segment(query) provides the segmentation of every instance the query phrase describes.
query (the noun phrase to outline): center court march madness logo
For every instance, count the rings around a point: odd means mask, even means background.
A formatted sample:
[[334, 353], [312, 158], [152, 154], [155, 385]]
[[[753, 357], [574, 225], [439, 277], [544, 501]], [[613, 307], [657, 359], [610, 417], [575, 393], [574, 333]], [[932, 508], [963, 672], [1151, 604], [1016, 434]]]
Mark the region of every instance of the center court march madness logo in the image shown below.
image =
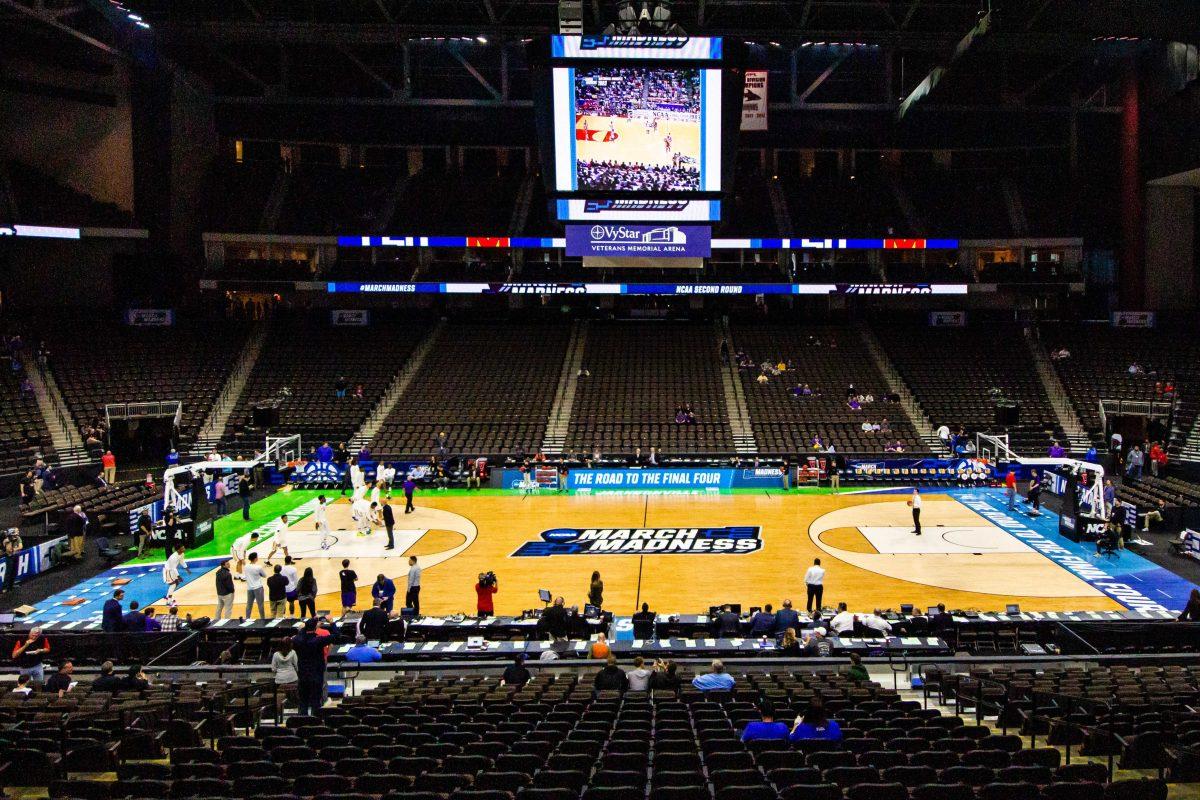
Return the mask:
[[542, 532], [540, 541], [526, 542], [511, 557], [543, 557], [559, 555], [634, 554], [656, 553], [669, 554], [744, 554], [759, 551], [763, 543], [760, 537], [761, 528], [757, 526], [695, 528], [589, 529], [559, 528]]

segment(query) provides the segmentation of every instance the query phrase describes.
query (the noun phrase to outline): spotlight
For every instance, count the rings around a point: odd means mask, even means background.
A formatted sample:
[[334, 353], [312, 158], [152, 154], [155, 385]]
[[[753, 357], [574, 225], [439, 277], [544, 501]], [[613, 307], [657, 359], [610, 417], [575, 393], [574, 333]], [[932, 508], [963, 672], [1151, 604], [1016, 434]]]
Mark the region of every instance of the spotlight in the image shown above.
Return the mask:
[[486, 36], [480, 35], [475, 38], [475, 41], [479, 44], [484, 45], [488, 44], [488, 40]]

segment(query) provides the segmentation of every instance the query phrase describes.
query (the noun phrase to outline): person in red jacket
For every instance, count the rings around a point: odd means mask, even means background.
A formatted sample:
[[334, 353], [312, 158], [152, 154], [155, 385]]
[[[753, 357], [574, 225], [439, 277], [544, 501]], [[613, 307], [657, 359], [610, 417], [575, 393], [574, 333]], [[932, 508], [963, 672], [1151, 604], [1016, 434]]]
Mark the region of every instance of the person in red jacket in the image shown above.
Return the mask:
[[477, 616], [484, 618], [494, 616], [494, 596], [498, 591], [498, 583], [494, 575], [480, 573], [475, 588], [477, 595]]
[[111, 486], [116, 482], [116, 460], [111, 450], [107, 450], [101, 458], [102, 468], [102, 473], [105, 483]]
[[1149, 453], [1150, 466], [1151, 474], [1156, 477], [1165, 474], [1168, 457], [1166, 451], [1159, 442], [1155, 442], [1152, 446]]

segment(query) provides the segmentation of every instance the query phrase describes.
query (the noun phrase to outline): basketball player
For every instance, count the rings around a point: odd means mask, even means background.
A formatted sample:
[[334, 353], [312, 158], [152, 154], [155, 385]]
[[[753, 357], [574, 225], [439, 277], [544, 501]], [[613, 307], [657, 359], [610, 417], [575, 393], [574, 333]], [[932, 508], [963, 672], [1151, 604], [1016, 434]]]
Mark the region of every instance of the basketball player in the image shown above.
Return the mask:
[[285, 558], [289, 557], [287, 536], [289, 523], [287, 514], [282, 514], [276, 524], [276, 529], [271, 541], [271, 549], [264, 563], [271, 566], [271, 559], [277, 550], [282, 550]]
[[365, 480], [362, 468], [357, 462], [357, 459], [353, 459], [349, 468], [349, 472], [352, 489], [352, 498], [360, 498], [365, 496]]
[[184, 557], [185, 547], [181, 544], [177, 544], [171, 556], [164, 564], [162, 572], [162, 578], [166, 588], [166, 596], [169, 600], [173, 600], [173, 592], [182, 582], [180, 570], [186, 571], [190, 576], [190, 570]]
[[370, 494], [370, 501], [373, 506], [377, 506], [379, 502], [383, 486], [383, 480], [377, 480], [372, 483]]
[[258, 543], [259, 535], [257, 532], [251, 532], [235, 540], [231, 547], [231, 558], [234, 562], [234, 578], [238, 580], [246, 580], [243, 573], [248, 551]]
[[379, 467], [377, 474], [383, 485], [387, 498], [391, 499], [392, 487], [396, 473], [395, 467], [385, 464]]
[[615, 122], [611, 117], [609, 120], [609, 133], [611, 137], [609, 141], [615, 140], [617, 137], [617, 133], [615, 129]]
[[672, 135], [668, 132], [664, 139], [665, 150], [669, 154], [672, 150]]
[[357, 527], [357, 536], [366, 536], [371, 534], [371, 520], [373, 512], [372, 505], [363, 497], [359, 497], [352, 502], [352, 517]]
[[324, 495], [319, 495], [317, 499], [318, 504], [314, 512], [314, 519], [317, 529], [321, 534], [321, 539], [320, 546], [322, 550], [327, 550], [330, 545], [329, 539], [330, 531], [327, 516], [327, 502]]
[[920, 517], [922, 505], [922, 500], [918, 488], [914, 486], [911, 498], [906, 504], [912, 509], [914, 527], [913, 532], [916, 536], [921, 536], [921, 528]]
[[584, 116], [582, 130], [584, 139], [588, 140], [590, 135], [588, 119]]

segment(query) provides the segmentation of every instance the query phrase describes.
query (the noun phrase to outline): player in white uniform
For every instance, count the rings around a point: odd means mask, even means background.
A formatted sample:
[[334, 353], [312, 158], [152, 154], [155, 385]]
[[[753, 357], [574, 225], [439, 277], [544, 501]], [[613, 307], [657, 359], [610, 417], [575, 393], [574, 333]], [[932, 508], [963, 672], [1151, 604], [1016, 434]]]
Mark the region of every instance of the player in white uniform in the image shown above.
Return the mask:
[[317, 529], [321, 534], [320, 548], [327, 551], [330, 545], [329, 538], [330, 532], [327, 515], [327, 502], [324, 495], [319, 495], [317, 499], [318, 503], [314, 513], [314, 518]]
[[360, 465], [355, 460], [349, 467], [352, 488], [357, 491], [366, 485], [363, 471]]
[[231, 547], [231, 557], [234, 562], [234, 578], [240, 580], [245, 580], [243, 573], [247, 555], [250, 549], [256, 545], [259, 539], [259, 534], [256, 532], [251, 532], [235, 540]]
[[372, 530], [371, 526], [373, 513], [373, 506], [365, 498], [359, 497], [352, 504], [352, 517], [357, 526], [359, 536], [366, 536], [371, 534]]
[[386, 496], [391, 499], [392, 486], [395, 479], [396, 471], [394, 467], [384, 464], [378, 468], [377, 475], [383, 483], [383, 487], [386, 492]]
[[378, 506], [383, 485], [383, 480], [378, 480], [374, 482], [373, 481], [370, 493], [370, 502], [372, 506]]
[[282, 514], [276, 524], [276, 528], [272, 538], [270, 551], [265, 560], [266, 564], [271, 565], [271, 559], [278, 550], [282, 550], [285, 559], [290, 555], [288, 551], [288, 532], [289, 520], [287, 514]]
[[184, 545], [177, 545], [174, 551], [164, 564], [162, 572], [162, 578], [166, 588], [166, 598], [171, 599], [174, 591], [182, 582], [180, 571], [186, 571], [190, 576], [190, 570], [184, 556]]

